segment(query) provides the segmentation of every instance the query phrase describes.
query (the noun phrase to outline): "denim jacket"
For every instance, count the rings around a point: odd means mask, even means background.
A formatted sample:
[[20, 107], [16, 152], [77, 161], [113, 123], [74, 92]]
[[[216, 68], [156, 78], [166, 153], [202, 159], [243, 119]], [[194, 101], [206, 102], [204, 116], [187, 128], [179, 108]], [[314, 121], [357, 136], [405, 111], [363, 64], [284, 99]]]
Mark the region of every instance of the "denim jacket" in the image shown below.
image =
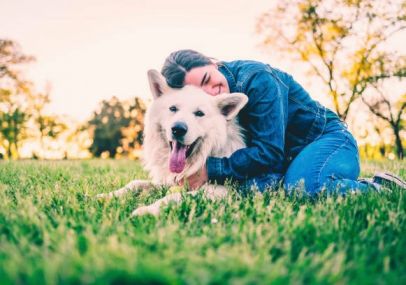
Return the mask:
[[238, 116], [239, 122], [246, 131], [246, 139], [247, 147], [234, 152], [230, 157], [217, 158], [209, 157], [206, 163], [209, 180], [222, 184], [228, 178], [240, 181], [270, 173], [281, 178], [290, 162], [304, 147], [321, 136], [328, 120], [340, 122], [337, 115], [311, 98], [304, 88], [288, 74], [266, 64], [254, 61], [240, 60], [242, 61], [223, 62], [219, 64], [219, 70], [226, 78], [231, 92], [240, 92], [246, 94], [249, 99], [248, 103], [240, 112]]

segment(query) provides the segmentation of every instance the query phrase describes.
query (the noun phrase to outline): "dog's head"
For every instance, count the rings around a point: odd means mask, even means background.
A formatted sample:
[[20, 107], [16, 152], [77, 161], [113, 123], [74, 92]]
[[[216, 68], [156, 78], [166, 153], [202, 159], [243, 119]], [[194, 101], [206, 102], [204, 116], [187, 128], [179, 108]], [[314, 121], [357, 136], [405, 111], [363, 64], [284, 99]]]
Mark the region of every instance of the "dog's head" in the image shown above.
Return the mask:
[[150, 87], [154, 100], [149, 109], [147, 114], [149, 122], [146, 127], [158, 128], [155, 130], [161, 133], [160, 137], [164, 142], [167, 147], [169, 162], [169, 168], [172, 173], [181, 173], [184, 169], [190, 159], [200, 154], [208, 156], [214, 147], [221, 145], [226, 143], [227, 135], [227, 122], [233, 119], [248, 101], [247, 96], [241, 93], [223, 94], [216, 96], [210, 96], [201, 89], [194, 86], [186, 86], [180, 89], [173, 89], [168, 86], [164, 77], [157, 70], [150, 70], [148, 74]]

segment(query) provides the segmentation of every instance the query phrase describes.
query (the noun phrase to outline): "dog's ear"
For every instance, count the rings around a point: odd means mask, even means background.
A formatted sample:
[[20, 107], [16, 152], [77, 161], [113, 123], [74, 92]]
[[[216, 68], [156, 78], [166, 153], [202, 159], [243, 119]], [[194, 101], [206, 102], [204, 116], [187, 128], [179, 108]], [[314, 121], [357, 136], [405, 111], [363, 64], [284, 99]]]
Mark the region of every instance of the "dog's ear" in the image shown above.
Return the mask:
[[165, 78], [156, 70], [150, 69], [152, 70], [148, 70], [148, 76], [150, 88], [153, 96], [153, 99], [156, 99], [160, 97], [163, 93], [167, 92], [170, 88], [166, 82]]
[[238, 113], [246, 104], [248, 102], [248, 98], [245, 94], [241, 93], [232, 93], [230, 94], [221, 94], [214, 97], [217, 101], [217, 105], [222, 115], [223, 114], [226, 118], [226, 120], [230, 120], [234, 118]]

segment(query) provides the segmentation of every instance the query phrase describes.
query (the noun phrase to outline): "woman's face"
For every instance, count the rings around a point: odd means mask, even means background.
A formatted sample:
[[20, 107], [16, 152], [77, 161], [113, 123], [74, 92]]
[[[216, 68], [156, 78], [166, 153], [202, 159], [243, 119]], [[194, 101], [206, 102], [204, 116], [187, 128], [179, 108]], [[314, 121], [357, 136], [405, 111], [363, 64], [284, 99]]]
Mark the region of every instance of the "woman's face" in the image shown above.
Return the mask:
[[187, 72], [185, 77], [184, 84], [187, 85], [193, 85], [201, 88], [207, 93], [214, 96], [224, 93], [230, 93], [229, 87], [226, 79], [224, 75], [220, 72], [215, 64], [211, 64], [205, 66], [192, 68], [189, 72]]

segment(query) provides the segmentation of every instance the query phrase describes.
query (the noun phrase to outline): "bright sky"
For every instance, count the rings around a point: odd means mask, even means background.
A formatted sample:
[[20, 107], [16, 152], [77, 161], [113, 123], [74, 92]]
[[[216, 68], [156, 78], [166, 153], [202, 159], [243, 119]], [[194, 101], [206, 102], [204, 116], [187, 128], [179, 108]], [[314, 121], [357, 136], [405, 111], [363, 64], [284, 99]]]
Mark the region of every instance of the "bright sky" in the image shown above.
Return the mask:
[[46, 81], [52, 84], [51, 103], [49, 110], [53, 113], [66, 114], [80, 120], [87, 120], [100, 101], [115, 96], [125, 99], [137, 96], [149, 98], [150, 94], [146, 74], [147, 70], [153, 68], [160, 70], [166, 56], [171, 52], [179, 49], [190, 48], [222, 60], [247, 59], [262, 60], [283, 68], [284, 63], [268, 54], [261, 53], [258, 47], [259, 39], [255, 34], [256, 19], [273, 4], [268, 0], [231, 0], [227, 1], [213, 0], [198, 1], [176, 0], [167, 1], [151, 0], [89, 0], [83, 1], [69, 0], [0, 0], [0, 37], [12, 39], [20, 43], [24, 53], [36, 56], [37, 62], [27, 67], [27, 77], [35, 82], [39, 91], [45, 87]]

